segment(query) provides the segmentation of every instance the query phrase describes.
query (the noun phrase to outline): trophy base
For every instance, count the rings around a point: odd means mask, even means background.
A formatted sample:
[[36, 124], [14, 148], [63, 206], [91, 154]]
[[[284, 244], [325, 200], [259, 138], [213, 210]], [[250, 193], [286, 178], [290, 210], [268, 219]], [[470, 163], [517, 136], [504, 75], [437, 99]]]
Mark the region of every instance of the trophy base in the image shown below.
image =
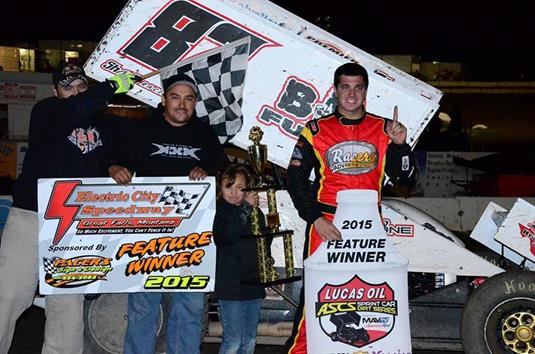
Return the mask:
[[262, 282], [258, 279], [253, 279], [241, 281], [241, 284], [252, 285], [267, 287], [298, 281], [302, 279], [302, 276], [292, 276], [294, 277], [284, 278], [279, 278], [273, 281]]

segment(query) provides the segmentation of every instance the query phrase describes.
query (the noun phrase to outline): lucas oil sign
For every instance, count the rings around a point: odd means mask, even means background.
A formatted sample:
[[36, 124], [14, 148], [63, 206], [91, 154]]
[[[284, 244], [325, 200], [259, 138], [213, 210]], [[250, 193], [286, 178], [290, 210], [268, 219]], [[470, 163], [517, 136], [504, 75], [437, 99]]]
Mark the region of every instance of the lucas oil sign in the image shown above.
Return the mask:
[[199, 182], [190, 182], [187, 177], [154, 178], [138, 178], [128, 185], [118, 185], [110, 179], [100, 178], [72, 179], [41, 179], [38, 184], [40, 228], [39, 232], [40, 290], [41, 294], [131, 292], [148, 291], [199, 291], [204, 292], [213, 290], [215, 266], [215, 248], [212, 238], [212, 225], [215, 212], [215, 185], [213, 176]]
[[380, 284], [368, 284], [356, 275], [351, 280], [344, 284], [326, 284], [318, 293], [318, 300], [315, 305], [316, 309], [316, 316], [319, 320], [323, 332], [333, 340], [345, 343], [355, 347], [360, 348], [381, 339], [390, 333], [393, 327], [398, 313], [397, 302], [393, 289], [385, 282]]
[[342, 234], [342, 239], [323, 242], [312, 255], [305, 260], [305, 295], [307, 352], [313, 354], [322, 354], [364, 352], [388, 353], [411, 352], [408, 308], [407, 277], [407, 260], [400, 256], [387, 238], [377, 207], [378, 195], [376, 191], [364, 190], [344, 190], [337, 193], [338, 206], [333, 221]]

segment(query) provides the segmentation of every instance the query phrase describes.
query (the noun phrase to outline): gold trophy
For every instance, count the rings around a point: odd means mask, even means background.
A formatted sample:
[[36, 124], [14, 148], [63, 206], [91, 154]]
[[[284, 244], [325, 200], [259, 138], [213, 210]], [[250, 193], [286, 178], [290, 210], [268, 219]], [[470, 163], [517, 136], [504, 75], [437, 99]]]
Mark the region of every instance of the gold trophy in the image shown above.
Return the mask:
[[[292, 230], [280, 230], [280, 220], [276, 203], [276, 186], [266, 184], [263, 179], [265, 168], [267, 161], [267, 146], [260, 143], [263, 135], [262, 131], [257, 125], [250, 129], [249, 139], [254, 143], [248, 147], [248, 155], [252, 169], [258, 180], [255, 186], [245, 189], [248, 191], [266, 191], [268, 202], [268, 213], [266, 216], [266, 224], [269, 232], [262, 232], [260, 220], [262, 216], [258, 207], [253, 208], [251, 215], [251, 227], [252, 236], [256, 238], [256, 244], [258, 275], [258, 282], [266, 286], [290, 282], [301, 279], [301, 277], [295, 276], [295, 270], [293, 257]], [[286, 278], [278, 278], [271, 259], [268, 253], [267, 238], [278, 237], [279, 235], [283, 238], [286, 274]]]

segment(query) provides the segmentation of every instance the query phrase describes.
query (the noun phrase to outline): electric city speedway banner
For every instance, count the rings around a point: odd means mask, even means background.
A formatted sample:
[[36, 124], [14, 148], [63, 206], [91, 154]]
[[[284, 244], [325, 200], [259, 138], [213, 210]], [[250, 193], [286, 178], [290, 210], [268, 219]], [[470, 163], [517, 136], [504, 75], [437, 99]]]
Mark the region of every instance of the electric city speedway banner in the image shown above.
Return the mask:
[[110, 178], [40, 179], [38, 183], [39, 243], [39, 272], [40, 294], [60, 294], [134, 292], [147, 291], [183, 291], [210, 292], [214, 288], [216, 251], [212, 238], [212, 227], [215, 214], [215, 177], [208, 177], [201, 181], [191, 181], [186, 177], [149, 177], [134, 179], [130, 185], [118, 185]]

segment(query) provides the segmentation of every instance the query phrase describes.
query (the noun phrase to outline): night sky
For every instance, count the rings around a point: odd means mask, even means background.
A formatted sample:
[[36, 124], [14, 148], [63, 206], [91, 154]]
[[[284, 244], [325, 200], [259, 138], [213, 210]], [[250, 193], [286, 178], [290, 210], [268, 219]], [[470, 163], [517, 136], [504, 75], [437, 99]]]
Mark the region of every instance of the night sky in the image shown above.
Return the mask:
[[[329, 0], [329, 8], [310, 4], [312, 1], [294, 0], [278, 0], [274, 3], [312, 22], [321, 16], [323, 26], [328, 25], [328, 31], [371, 54], [411, 54], [419, 56], [424, 60], [448, 61], [461, 62], [467, 65], [474, 79], [493, 81], [508, 80], [535, 80], [534, 57], [527, 54], [533, 50], [534, 21], [528, 1], [511, 1], [492, 8], [488, 2], [466, 0], [462, 2], [452, 1], [397, 1], [392, 4], [378, 1]], [[126, 2], [122, 0], [92, 1], [51, 1], [27, 2], [18, 0], [3, 3], [0, 18], [0, 42], [12, 41], [29, 42], [39, 39], [73, 39], [99, 41], [113, 22]]]

